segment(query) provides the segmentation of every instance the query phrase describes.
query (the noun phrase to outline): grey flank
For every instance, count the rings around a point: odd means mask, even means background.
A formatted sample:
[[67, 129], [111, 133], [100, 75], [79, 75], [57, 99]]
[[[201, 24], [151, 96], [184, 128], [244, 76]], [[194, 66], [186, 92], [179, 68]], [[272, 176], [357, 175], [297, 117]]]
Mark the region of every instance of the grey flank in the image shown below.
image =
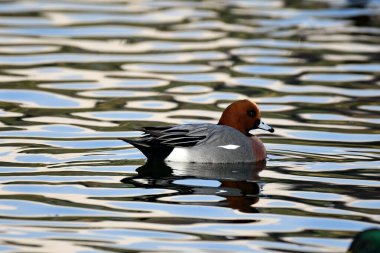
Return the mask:
[[187, 150], [189, 155], [188, 156], [189, 162], [206, 163], [240, 163], [255, 162], [256, 158], [253, 151], [252, 142], [251, 138], [247, 137], [239, 131], [229, 126], [209, 124], [194, 124], [190, 125], [181, 125], [171, 128], [174, 130], [188, 130], [187, 136], [204, 136], [206, 137], [193, 146], [189, 147], [183, 147], [183, 149]]

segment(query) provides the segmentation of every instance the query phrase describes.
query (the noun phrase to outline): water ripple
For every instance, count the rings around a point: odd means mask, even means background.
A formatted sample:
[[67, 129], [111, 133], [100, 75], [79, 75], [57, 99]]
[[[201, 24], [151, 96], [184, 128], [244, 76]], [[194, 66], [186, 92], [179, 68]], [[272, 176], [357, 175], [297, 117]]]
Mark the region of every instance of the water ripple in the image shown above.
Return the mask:
[[[2, 67], [0, 74], [0, 183], [0, 250], [8, 252], [152, 252], [346, 252], [355, 233], [370, 227], [380, 227], [380, 202], [378, 196], [379, 125], [380, 65], [378, 54], [380, 50], [379, 1], [286, 1], [282, 0], [260, 1], [176, 1], [156, 0], [134, 1], [115, 0], [107, 1], [26, 1], [16, 0], [0, 2], [0, 63]], [[142, 136], [141, 127], [175, 124], [200, 123], [217, 123], [222, 111], [231, 101], [250, 98], [258, 103], [264, 120], [277, 130], [272, 134], [259, 129], [249, 132], [261, 138], [267, 148], [268, 160], [253, 164], [145, 163], [145, 157], [138, 149], [120, 139]]]
[[94, 106], [95, 102], [94, 100], [89, 100], [83, 99], [73, 98], [58, 94], [42, 91], [31, 90], [17, 89], [0, 89], [0, 101], [15, 103], [20, 103], [22, 107], [43, 108], [90, 108]]

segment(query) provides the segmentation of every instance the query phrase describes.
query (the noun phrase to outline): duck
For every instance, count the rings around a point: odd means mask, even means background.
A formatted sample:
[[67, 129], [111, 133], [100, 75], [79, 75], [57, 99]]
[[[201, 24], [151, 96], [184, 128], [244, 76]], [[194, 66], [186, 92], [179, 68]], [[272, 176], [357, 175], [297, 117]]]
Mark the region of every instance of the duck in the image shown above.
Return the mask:
[[141, 130], [144, 134], [140, 137], [133, 139], [120, 138], [137, 148], [146, 156], [148, 161], [169, 162], [204, 163], [251, 163], [261, 161], [266, 159], [267, 155], [265, 147], [262, 141], [250, 132], [253, 130], [260, 129], [273, 133], [274, 129], [262, 121], [260, 110], [256, 103], [247, 99], [236, 101], [227, 106], [223, 112], [217, 124], [206, 123], [188, 124], [165, 126], [153, 126], [143, 127]]
[[347, 252], [348, 253], [379, 253], [380, 251], [380, 229], [378, 228], [369, 228], [358, 233], [354, 238]]

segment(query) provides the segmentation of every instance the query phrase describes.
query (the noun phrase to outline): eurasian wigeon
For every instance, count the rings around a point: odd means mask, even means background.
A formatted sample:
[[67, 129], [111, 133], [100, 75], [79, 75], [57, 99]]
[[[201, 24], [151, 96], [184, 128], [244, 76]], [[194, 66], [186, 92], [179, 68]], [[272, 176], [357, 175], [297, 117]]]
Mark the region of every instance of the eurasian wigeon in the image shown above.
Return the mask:
[[266, 159], [266, 151], [264, 145], [260, 139], [249, 132], [254, 129], [262, 129], [273, 133], [274, 129], [262, 121], [260, 112], [257, 105], [253, 102], [248, 100], [239, 100], [229, 105], [223, 112], [218, 124], [188, 124], [171, 126], [149, 127], [143, 128], [145, 135], [136, 139], [121, 139], [136, 147], [151, 161], [191, 162], [198, 163], [245, 163], [261, 161]]

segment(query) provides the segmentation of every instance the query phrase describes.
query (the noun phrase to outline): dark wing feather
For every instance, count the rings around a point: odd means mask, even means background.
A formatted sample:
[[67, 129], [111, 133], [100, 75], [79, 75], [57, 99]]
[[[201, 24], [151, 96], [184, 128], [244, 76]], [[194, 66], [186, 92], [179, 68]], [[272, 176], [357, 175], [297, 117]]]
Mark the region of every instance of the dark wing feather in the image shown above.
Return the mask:
[[194, 135], [194, 132], [196, 133], [196, 131], [191, 131], [190, 129], [179, 129], [175, 126], [173, 127], [151, 127], [142, 129], [146, 135], [139, 140], [149, 143], [153, 143], [156, 145], [165, 145], [173, 147], [178, 147], [176, 146], [185, 147], [197, 145], [196, 144], [200, 141], [207, 137], [203, 135]]
[[140, 150], [150, 160], [156, 159], [160, 160], [164, 160], [171, 152], [175, 147], [190, 147], [196, 145], [207, 137], [204, 133], [205, 128], [199, 129], [191, 129], [181, 128], [177, 126], [161, 126], [157, 127], [146, 127], [142, 129], [145, 134], [142, 137], [134, 139], [121, 139], [131, 144]]
[[205, 138], [204, 136], [185, 136], [173, 137], [173, 136], [160, 142], [163, 144], [166, 144], [172, 146], [178, 146], [187, 147], [196, 145], [197, 143]]

